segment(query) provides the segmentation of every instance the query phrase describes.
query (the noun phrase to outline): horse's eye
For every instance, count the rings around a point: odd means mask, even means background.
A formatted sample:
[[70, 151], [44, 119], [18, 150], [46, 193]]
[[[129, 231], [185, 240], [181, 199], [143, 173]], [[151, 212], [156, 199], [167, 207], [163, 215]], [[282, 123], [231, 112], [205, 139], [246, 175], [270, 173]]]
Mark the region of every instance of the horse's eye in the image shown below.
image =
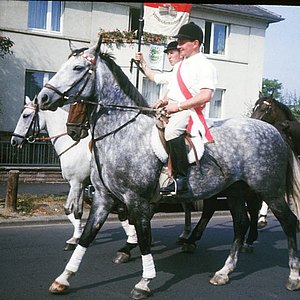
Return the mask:
[[83, 66], [77, 65], [78, 66], [74, 66], [73, 70], [77, 71], [81, 71], [85, 68]]
[[24, 119], [29, 117], [31, 115], [29, 114], [23, 114], [23, 117]]

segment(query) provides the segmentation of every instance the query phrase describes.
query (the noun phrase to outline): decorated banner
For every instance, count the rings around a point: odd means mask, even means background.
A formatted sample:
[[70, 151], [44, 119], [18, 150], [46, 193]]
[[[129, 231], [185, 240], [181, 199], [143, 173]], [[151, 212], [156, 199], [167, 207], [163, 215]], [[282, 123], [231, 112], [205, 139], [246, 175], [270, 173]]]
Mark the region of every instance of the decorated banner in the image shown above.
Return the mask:
[[181, 26], [189, 22], [189, 16], [192, 4], [188, 3], [149, 3], [145, 2], [144, 5], [144, 31], [155, 34], [160, 34], [168, 36], [173, 36], [177, 34]]
[[150, 45], [149, 60], [151, 70], [152, 69], [160, 70], [161, 71], [163, 70], [164, 62], [164, 46], [158, 45]]

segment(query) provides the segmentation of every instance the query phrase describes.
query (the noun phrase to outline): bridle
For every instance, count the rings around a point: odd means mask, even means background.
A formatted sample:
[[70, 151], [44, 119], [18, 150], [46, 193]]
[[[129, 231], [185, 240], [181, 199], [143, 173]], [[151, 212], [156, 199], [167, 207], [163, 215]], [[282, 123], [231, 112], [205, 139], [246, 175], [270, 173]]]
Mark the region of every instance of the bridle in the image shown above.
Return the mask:
[[[93, 57], [89, 56], [82, 51], [79, 55], [85, 58], [90, 62], [90, 66], [86, 71], [83, 76], [73, 83], [67, 90], [62, 92], [52, 85], [46, 82], [45, 87], [53, 91], [61, 97], [65, 104], [71, 104], [78, 103], [89, 104], [99, 106], [100, 110], [107, 108], [119, 109], [138, 110], [138, 113], [126, 123], [114, 130], [102, 136], [95, 139], [92, 132], [92, 136], [93, 141], [101, 140], [107, 136], [115, 133], [130, 123], [134, 122], [138, 116], [142, 113], [154, 113], [158, 112], [160, 114], [165, 114], [161, 108], [155, 109], [155, 108], [139, 106], [115, 105], [114, 104], [104, 105], [100, 100], [98, 103], [91, 101], [86, 97], [81, 97], [81, 96], [89, 81], [94, 79], [92, 76], [95, 72], [97, 56]], [[74, 95], [68, 95], [71, 90], [83, 81], [84, 79], [85, 81], [80, 90]], [[75, 53], [72, 55], [77, 56], [78, 54]], [[77, 124], [68, 124], [73, 126]], [[89, 126], [86, 124], [82, 125], [85, 126]], [[79, 124], [76, 126], [83, 126]]]
[[[14, 133], [12, 135], [23, 139], [25, 141], [29, 143], [33, 143], [37, 141], [47, 141], [54, 140], [53, 143], [54, 145], [58, 138], [68, 135], [68, 133], [67, 132], [52, 136], [48, 137], [37, 137], [40, 133], [40, 129], [39, 116], [38, 111], [39, 113], [39, 107], [36, 95], [33, 101], [34, 105], [30, 105], [24, 104], [24, 109], [28, 108], [29, 109], [34, 110], [34, 114], [31, 117], [32, 119], [29, 126], [27, 131], [26, 131], [25, 135], [22, 135]], [[77, 141], [70, 146], [59, 154], [58, 153], [58, 157], [59, 157], [73, 147], [79, 143], [79, 141]], [[31, 130], [32, 133], [29, 137], [28, 134]]]
[[[66, 100], [65, 104], [72, 103], [76, 102], [81, 100], [80, 97], [88, 83], [92, 78], [93, 73], [94, 74], [96, 62], [96, 58], [91, 57], [87, 55], [83, 52], [82, 52], [78, 55], [83, 57], [86, 59], [91, 63], [89, 67], [85, 72], [82, 77], [73, 83], [71, 87], [66, 90], [66, 91], [62, 92], [52, 85], [48, 83], [47, 83], [43, 86], [53, 91], [60, 96], [62, 100]], [[80, 83], [82, 83], [80, 82], [84, 81], [84, 83], [79, 91], [74, 95], [67, 95], [72, 89]], [[73, 53], [74, 57], [75, 56], [79, 54]]]
[[265, 100], [263, 101], [262, 102], [262, 103], [255, 106], [253, 110], [254, 113], [259, 107], [261, 107], [263, 104], [266, 105], [267, 109], [264, 112], [259, 118], [261, 120], [263, 120], [264, 117], [271, 114], [272, 112], [272, 103], [269, 102]]
[[[87, 104], [97, 105], [104, 108], [113, 108], [130, 109], [144, 111], [149, 111], [154, 112], [158, 110], [153, 108], [147, 107], [136, 106], [116, 105], [104, 105], [101, 102], [97, 103], [90, 101], [85, 98], [80, 97], [83, 92], [89, 81], [93, 79], [91, 76], [95, 72], [97, 56], [93, 57], [89, 56], [82, 51], [79, 55], [83, 57], [88, 60], [91, 64], [82, 77], [75, 81], [71, 87], [66, 90], [67, 91], [62, 92], [52, 85], [47, 83], [43, 86], [53, 91], [61, 97], [61, 99], [65, 100], [65, 104], [75, 103], [75, 102]], [[67, 95], [73, 88], [85, 79], [86, 78], [85, 82], [79, 91], [74, 95]], [[75, 52], [74, 56], [78, 55]]]
[[[34, 114], [31, 117], [30, 125], [29, 125], [28, 129], [25, 134], [26, 135], [22, 135], [15, 133], [14, 133], [11, 135], [17, 137], [21, 138], [29, 143], [34, 143], [38, 136], [40, 132], [39, 115], [38, 116], [39, 107], [37, 101], [37, 97], [35, 97], [33, 101], [34, 104], [33, 105], [29, 105], [25, 104], [24, 107], [24, 109], [28, 108], [29, 109], [34, 110]], [[32, 133], [29, 137], [28, 135], [31, 130]]]
[[[87, 109], [87, 104], [79, 102], [74, 102], [70, 107], [69, 114], [66, 125], [67, 127], [67, 133], [75, 140], [71, 133], [72, 133], [72, 128], [80, 129], [79, 130], [79, 135], [80, 139], [85, 138], [88, 134], [88, 130], [90, 129], [90, 125], [88, 120]], [[74, 107], [76, 107], [77, 106], [81, 108], [82, 108], [81, 115], [83, 115], [84, 116], [77, 121], [79, 122], [70, 121], [71, 119], [71, 112]]]

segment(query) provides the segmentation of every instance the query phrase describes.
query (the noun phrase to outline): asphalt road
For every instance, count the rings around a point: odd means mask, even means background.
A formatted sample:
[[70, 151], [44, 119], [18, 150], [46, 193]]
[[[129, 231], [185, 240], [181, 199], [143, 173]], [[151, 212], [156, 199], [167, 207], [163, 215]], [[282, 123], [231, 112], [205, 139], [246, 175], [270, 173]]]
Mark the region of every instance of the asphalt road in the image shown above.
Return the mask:
[[[213, 217], [194, 254], [184, 254], [175, 242], [182, 228], [183, 221], [182, 217], [171, 219], [154, 218], [152, 222], [154, 245], [152, 249], [156, 264], [157, 276], [150, 285], [153, 294], [150, 299], [169, 300], [186, 300], [200, 299], [219, 300], [262, 299], [266, 300], [277, 299], [293, 300], [300, 299], [300, 292], [291, 292], [285, 289], [285, 285], [289, 272], [285, 237], [278, 222], [271, 216], [267, 227], [259, 233], [259, 240], [255, 245], [254, 254], [241, 253], [237, 268], [230, 276], [231, 282], [224, 286], [211, 286], [208, 281], [211, 275], [222, 266], [228, 254], [232, 237], [232, 225], [231, 218], [225, 215]], [[97, 236], [93, 244], [89, 247], [78, 272], [71, 280], [71, 287], [64, 296], [53, 295], [48, 292], [48, 288], [51, 283], [63, 270], [70, 257], [71, 253], [62, 251], [65, 240], [69, 238], [72, 232], [71, 225], [47, 225], [47, 223], [37, 226], [20, 226], [0, 227], [0, 237], [1, 241], [0, 250], [0, 299], [7, 300], [47, 299], [82, 300], [88, 299], [115, 300], [130, 299], [129, 295], [130, 291], [139, 280], [142, 272], [141, 267], [141, 261], [138, 249], [132, 250], [132, 259], [128, 264], [116, 265], [111, 262], [114, 253], [124, 244], [124, 234], [118, 222], [107, 222]], [[197, 220], [196, 216], [193, 221]]]
[[[29, 183], [19, 182], [18, 187], [18, 193], [21, 194], [28, 194], [43, 195], [47, 194], [58, 195], [67, 195], [69, 190], [69, 184], [67, 183]], [[7, 183], [3, 182], [0, 182], [0, 198], [5, 198], [6, 194], [6, 191]]]

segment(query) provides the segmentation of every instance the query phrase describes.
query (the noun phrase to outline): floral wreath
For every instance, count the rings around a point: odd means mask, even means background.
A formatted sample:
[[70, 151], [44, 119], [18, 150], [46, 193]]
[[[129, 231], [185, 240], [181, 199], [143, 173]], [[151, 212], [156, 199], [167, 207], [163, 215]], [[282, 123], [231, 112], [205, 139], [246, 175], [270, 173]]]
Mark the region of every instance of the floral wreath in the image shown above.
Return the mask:
[[[118, 49], [122, 46], [126, 46], [124, 45], [129, 44], [137, 43], [138, 38], [137, 31], [122, 31], [118, 29], [117, 29], [113, 31], [106, 31], [102, 29], [99, 30], [98, 36], [102, 35], [102, 43], [107, 44], [111, 49], [114, 43]], [[159, 34], [154, 34], [146, 32], [143, 32], [142, 37], [142, 42], [145, 44], [150, 44], [165, 45], [167, 41], [167, 36], [166, 36]]]

